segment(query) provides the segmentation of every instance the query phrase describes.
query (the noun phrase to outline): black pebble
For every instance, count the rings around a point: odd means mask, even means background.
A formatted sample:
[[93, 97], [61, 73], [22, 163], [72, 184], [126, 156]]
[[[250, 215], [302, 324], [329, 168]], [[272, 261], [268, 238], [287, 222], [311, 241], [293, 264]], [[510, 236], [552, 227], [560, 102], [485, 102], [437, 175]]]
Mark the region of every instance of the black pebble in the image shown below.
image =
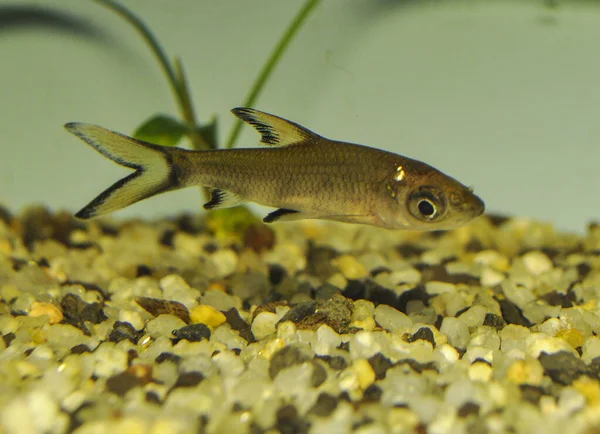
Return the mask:
[[171, 229], [166, 229], [161, 235], [159, 239], [159, 243], [164, 246], [172, 248], [174, 247], [174, 239], [176, 232], [175, 230]]
[[98, 324], [102, 322], [107, 319], [106, 315], [104, 314], [102, 306], [98, 302], [94, 302], [86, 305], [81, 312], [80, 318], [84, 321], [89, 321], [94, 324]]
[[312, 387], [317, 388], [326, 381], [327, 377], [327, 372], [325, 368], [319, 363], [315, 361], [312, 362], [313, 368], [313, 372], [311, 378], [311, 383]]
[[528, 319], [524, 317], [521, 310], [513, 303], [508, 300], [504, 299], [497, 299], [501, 309], [503, 319], [509, 324], [514, 324], [523, 326], [528, 328], [533, 325]]
[[480, 406], [477, 404], [473, 402], [469, 401], [467, 401], [458, 409], [457, 413], [459, 417], [464, 418], [465, 418], [471, 415], [477, 415], [479, 414]]
[[136, 273], [136, 277], [148, 276], [152, 275], [152, 270], [149, 266], [142, 264], [141, 264], [137, 266]]
[[421, 373], [425, 370], [432, 370], [437, 372], [437, 368], [434, 362], [421, 363], [416, 361], [413, 359], [405, 359], [397, 362], [397, 364], [406, 364], [416, 372]]
[[483, 325], [492, 327], [499, 331], [503, 329], [507, 324], [505, 320], [501, 317], [492, 313], [487, 313], [484, 320]]
[[292, 405], [288, 404], [281, 407], [277, 412], [276, 419], [277, 421], [276, 426], [280, 433], [285, 434], [307, 434], [310, 427], [310, 423], [300, 417], [296, 408]]
[[424, 340], [430, 342], [434, 347], [435, 345], [434, 335], [431, 329], [427, 327], [421, 327], [419, 330], [408, 339], [408, 342], [414, 342], [418, 340]]
[[379, 402], [383, 393], [381, 388], [375, 384], [372, 384], [366, 388], [363, 395], [363, 400], [367, 402]]
[[589, 274], [592, 269], [592, 267], [587, 263], [581, 263], [577, 265], [577, 269], [579, 277], [583, 280]]
[[378, 353], [368, 359], [368, 361], [376, 375], [376, 379], [379, 380], [385, 378], [387, 370], [393, 366], [391, 360], [386, 357], [381, 353]]
[[201, 372], [197, 372], [189, 372], [180, 374], [173, 388], [182, 387], [194, 387], [200, 383], [205, 377]]
[[328, 393], [323, 392], [318, 396], [317, 400], [309, 412], [311, 414], [322, 417], [326, 417], [332, 414], [337, 407], [338, 403], [338, 399], [334, 396]]
[[106, 386], [107, 390], [120, 396], [124, 396], [129, 390], [141, 384], [141, 381], [134, 375], [130, 373], [124, 372], [111, 377], [106, 380]]
[[477, 252], [481, 251], [485, 249], [485, 247], [481, 241], [477, 238], [472, 238], [465, 246], [465, 252]]
[[396, 249], [401, 256], [406, 259], [416, 257], [414, 256], [419, 256], [426, 251], [426, 249], [410, 243], [404, 243], [406, 244], [399, 245]]
[[582, 360], [571, 353], [564, 351], [560, 351], [560, 352], [549, 354], [542, 352], [538, 359], [544, 368], [546, 374], [556, 382], [565, 385], [569, 385], [580, 376], [585, 374], [594, 375], [592, 371]]
[[351, 280], [343, 291], [343, 295], [348, 298], [353, 300], [357, 300], [361, 299], [371, 301], [377, 306], [381, 304], [385, 304], [393, 307], [399, 309], [400, 305], [398, 296], [391, 290], [382, 286], [367, 278], [365, 281]]
[[211, 333], [209, 327], [202, 323], [198, 323], [182, 327], [182, 328], [172, 331], [172, 334], [176, 337], [175, 341], [183, 340], [187, 340], [191, 342], [196, 342], [200, 341], [204, 339], [210, 339]]
[[225, 314], [228, 323], [232, 329], [239, 332], [239, 336], [245, 339], [249, 343], [255, 342], [255, 338], [251, 330], [251, 326], [242, 319], [238, 312], [236, 308], [230, 308]]
[[70, 349], [70, 353], [72, 354], [76, 354], [91, 353], [91, 351], [89, 347], [87, 345], [83, 344], [78, 344]]
[[432, 297], [425, 291], [425, 287], [423, 285], [419, 285], [414, 288], [404, 292], [400, 295], [397, 306], [392, 306], [397, 308], [400, 311], [406, 313], [407, 304], [411, 301], [422, 301], [425, 306], [429, 306], [429, 299]]
[[178, 364], [181, 362], [182, 358], [181, 356], [168, 352], [162, 352], [162, 353], [158, 355], [155, 359], [156, 363], [160, 364], [165, 362], [168, 361], [173, 363]]
[[551, 292], [544, 294], [541, 298], [546, 301], [549, 305], [554, 306], [560, 306], [566, 308], [573, 307], [573, 304], [568, 295], [559, 293], [556, 291], [551, 291]]
[[274, 379], [280, 371], [286, 368], [309, 361], [313, 358], [307, 352], [296, 346], [291, 345], [283, 348], [278, 351], [272, 356], [269, 367], [269, 374], [271, 379]]
[[130, 323], [126, 322], [116, 321], [113, 326], [113, 329], [109, 335], [108, 339], [109, 341], [117, 343], [127, 339], [136, 345], [141, 333], [138, 333]]
[[316, 358], [325, 361], [332, 369], [340, 371], [346, 369], [349, 365], [347, 360], [341, 356], [336, 356], [322, 355], [320, 356], [316, 356]]
[[541, 387], [525, 384], [519, 386], [521, 391], [521, 395], [523, 399], [537, 406], [542, 396], [547, 395]]
[[306, 302], [300, 303], [296, 305], [291, 309], [281, 318], [279, 322], [291, 321], [295, 323], [299, 323], [301, 321], [305, 318], [315, 313], [317, 306], [317, 302], [312, 300]]
[[283, 279], [287, 276], [287, 272], [285, 268], [280, 265], [276, 264], [270, 264], [268, 274], [270, 283], [273, 285], [277, 285], [282, 282]]
[[147, 393], [146, 391], [145, 398], [146, 402], [158, 404], [161, 404], [161, 402], [160, 398], [156, 392], [152, 391], [148, 391]]
[[11, 332], [8, 333], [2, 336], [3, 339], [7, 347], [10, 346], [11, 343], [16, 337], [15, 333]]

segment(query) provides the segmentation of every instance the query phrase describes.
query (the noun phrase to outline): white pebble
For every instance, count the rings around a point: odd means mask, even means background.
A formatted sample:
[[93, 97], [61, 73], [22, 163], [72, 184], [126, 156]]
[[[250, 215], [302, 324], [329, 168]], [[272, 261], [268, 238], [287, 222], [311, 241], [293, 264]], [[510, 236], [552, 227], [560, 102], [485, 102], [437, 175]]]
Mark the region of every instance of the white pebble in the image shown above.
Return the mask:
[[583, 361], [588, 364], [593, 360], [598, 357], [600, 357], [600, 339], [594, 336], [587, 339], [582, 347], [583, 352], [582, 357]]
[[553, 267], [552, 261], [544, 253], [537, 251], [533, 251], [523, 255], [522, 259], [527, 270], [534, 276], [538, 276], [551, 270]]
[[446, 317], [443, 321], [440, 330], [443, 333], [447, 335], [450, 342], [455, 348], [464, 349], [467, 345], [470, 339], [470, 336], [468, 328], [465, 323], [456, 318], [452, 317]]
[[162, 314], [157, 317], [149, 321], [146, 325], [146, 331], [150, 336], [155, 337], [163, 336], [166, 337], [172, 337], [172, 331], [179, 329], [187, 325], [183, 320], [176, 316], [169, 314]]
[[144, 327], [144, 322], [141, 316], [138, 312], [127, 310], [119, 310], [118, 320], [122, 322], [126, 322], [132, 325], [136, 331], [142, 330]]
[[409, 284], [415, 284], [420, 283], [421, 279], [421, 273], [413, 267], [398, 271], [391, 272], [388, 278], [396, 284], [406, 283]]
[[481, 271], [481, 276], [480, 281], [482, 286], [487, 287], [493, 287], [503, 282], [505, 278], [503, 274], [497, 271], [493, 270], [489, 268], [484, 268], [482, 272]]
[[235, 272], [238, 262], [238, 257], [235, 252], [230, 249], [222, 249], [224, 250], [219, 250], [209, 256], [208, 264], [208, 268], [213, 271], [214, 275], [217, 277], [225, 277]]
[[426, 292], [429, 294], [436, 295], [446, 293], [456, 293], [456, 286], [450, 283], [437, 281], [430, 281], [425, 284]]
[[382, 304], [376, 307], [374, 313], [376, 322], [383, 328], [392, 332], [401, 332], [412, 327], [412, 321], [407, 315], [388, 305]]
[[106, 378], [122, 372], [127, 368], [127, 352], [122, 349], [116, 347], [115, 343], [109, 342], [104, 342], [92, 353], [95, 360], [95, 365], [94, 374], [99, 377], [104, 377]]
[[255, 317], [251, 327], [253, 334], [257, 340], [262, 339], [276, 332], [276, 324], [280, 319], [278, 315], [274, 313], [268, 312], [261, 312]]
[[321, 325], [317, 330], [312, 340], [311, 345], [314, 352], [318, 355], [330, 355], [342, 342], [342, 337], [327, 325]]

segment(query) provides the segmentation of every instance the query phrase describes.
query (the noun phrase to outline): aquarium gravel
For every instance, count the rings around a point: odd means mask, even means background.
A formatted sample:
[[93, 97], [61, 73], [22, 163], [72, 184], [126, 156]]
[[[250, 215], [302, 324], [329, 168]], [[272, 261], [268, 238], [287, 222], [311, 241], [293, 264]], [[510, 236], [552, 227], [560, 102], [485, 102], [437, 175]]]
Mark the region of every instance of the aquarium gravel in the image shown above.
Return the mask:
[[298, 433], [502, 433], [506, 432], [583, 433], [600, 431], [600, 313], [597, 300], [600, 293], [600, 225], [590, 224], [583, 235], [563, 234], [551, 225], [526, 219], [484, 216], [465, 228], [447, 232], [417, 233], [314, 221], [250, 226], [237, 235], [206, 230], [202, 218], [188, 215], [157, 221], [76, 221], [69, 215], [34, 206], [18, 216], [0, 208], [0, 432], [5, 433]]

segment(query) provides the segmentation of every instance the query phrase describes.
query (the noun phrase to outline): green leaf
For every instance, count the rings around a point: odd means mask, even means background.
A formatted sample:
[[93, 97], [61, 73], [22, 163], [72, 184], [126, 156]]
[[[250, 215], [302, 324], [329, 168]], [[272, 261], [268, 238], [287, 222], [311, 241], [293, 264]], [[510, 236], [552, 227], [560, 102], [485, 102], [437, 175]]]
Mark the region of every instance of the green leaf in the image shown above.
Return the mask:
[[218, 149], [218, 127], [217, 118], [214, 114], [210, 122], [199, 126], [197, 129], [197, 131], [207, 144], [213, 149]]
[[176, 146], [182, 137], [188, 130], [188, 128], [177, 120], [169, 116], [160, 114], [152, 117], [138, 127], [134, 134], [135, 138], [149, 142], [165, 146]]

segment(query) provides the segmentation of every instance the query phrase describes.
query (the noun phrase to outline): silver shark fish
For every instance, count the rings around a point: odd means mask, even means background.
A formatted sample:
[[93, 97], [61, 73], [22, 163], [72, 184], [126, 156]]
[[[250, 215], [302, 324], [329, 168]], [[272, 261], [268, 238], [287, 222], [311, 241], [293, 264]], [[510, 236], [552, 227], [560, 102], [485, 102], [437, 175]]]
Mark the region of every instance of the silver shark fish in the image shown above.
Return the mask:
[[304, 219], [320, 219], [372, 225], [389, 229], [440, 230], [460, 227], [484, 213], [484, 203], [469, 188], [425, 163], [392, 153], [370, 147], [327, 139], [291, 121], [250, 108], [234, 108], [232, 113], [255, 128], [261, 135], [262, 148], [194, 151], [151, 144], [93, 125], [81, 123], [68, 123], [64, 127], [110, 160], [135, 171], [107, 189], [75, 215], [81, 219], [89, 219], [115, 211], [158, 194], [191, 186], [204, 186], [212, 189], [212, 197], [203, 207], [209, 209], [232, 207], [248, 201], [276, 208], [263, 219], [266, 223]]

